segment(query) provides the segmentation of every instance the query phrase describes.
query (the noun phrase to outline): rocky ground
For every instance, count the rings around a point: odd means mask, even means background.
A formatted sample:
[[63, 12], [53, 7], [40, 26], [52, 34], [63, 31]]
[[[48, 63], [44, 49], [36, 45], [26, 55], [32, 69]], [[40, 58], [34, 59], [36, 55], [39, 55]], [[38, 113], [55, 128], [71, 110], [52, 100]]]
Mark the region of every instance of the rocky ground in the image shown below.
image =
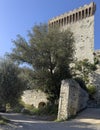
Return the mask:
[[0, 130], [100, 130], [100, 109], [97, 109], [89, 108], [85, 110], [79, 114], [78, 114], [77, 118], [74, 119], [69, 121], [60, 122], [48, 121], [45, 117], [45, 120], [42, 120], [42, 118], [39, 118], [39, 119], [33, 116], [29, 116], [20, 114], [10, 113], [11, 114], [5, 113], [0, 113], [5, 116], [11, 120], [11, 124], [10, 122], [9, 124], [4, 126], [5, 125], [1, 125], [0, 128]]

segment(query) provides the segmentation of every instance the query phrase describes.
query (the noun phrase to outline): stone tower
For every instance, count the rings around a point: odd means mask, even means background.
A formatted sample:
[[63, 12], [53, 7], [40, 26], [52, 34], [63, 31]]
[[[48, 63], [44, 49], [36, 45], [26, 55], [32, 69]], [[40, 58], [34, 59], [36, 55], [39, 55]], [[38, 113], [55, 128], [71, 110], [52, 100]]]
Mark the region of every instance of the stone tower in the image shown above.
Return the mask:
[[73, 32], [75, 40], [75, 58], [78, 60], [89, 59], [90, 62], [93, 62], [94, 56], [93, 58], [94, 46], [94, 15], [96, 10], [96, 6], [94, 2], [93, 2], [88, 5], [84, 5], [84, 6], [74, 10], [67, 13], [65, 13], [61, 15], [51, 19], [48, 24], [50, 25], [48, 26], [55, 27], [56, 24], [59, 25], [60, 30], [62, 31], [68, 29], [69, 29]]

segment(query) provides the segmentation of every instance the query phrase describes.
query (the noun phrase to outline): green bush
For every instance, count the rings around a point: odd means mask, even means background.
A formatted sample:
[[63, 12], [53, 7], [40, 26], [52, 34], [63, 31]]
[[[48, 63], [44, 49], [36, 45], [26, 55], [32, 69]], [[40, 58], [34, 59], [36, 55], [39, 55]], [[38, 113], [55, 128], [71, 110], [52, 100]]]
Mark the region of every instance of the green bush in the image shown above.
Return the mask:
[[41, 109], [40, 108], [41, 115], [43, 112], [43, 115], [57, 115], [58, 109], [58, 105], [53, 104], [55, 105], [51, 104], [53, 105], [49, 104], [47, 104], [47, 106]]
[[7, 112], [11, 112], [20, 113], [23, 108], [24, 108], [24, 104], [21, 100], [21, 98], [16, 104], [16, 105], [12, 107], [9, 103], [7, 105], [6, 103], [6, 108]]
[[87, 88], [89, 94], [92, 95], [96, 93], [96, 87], [92, 85], [88, 85]]
[[57, 115], [58, 107], [58, 105], [52, 105], [48, 104], [44, 107], [38, 108], [34, 108], [33, 106], [29, 105], [25, 105], [25, 110], [23, 112], [24, 114], [37, 115]]

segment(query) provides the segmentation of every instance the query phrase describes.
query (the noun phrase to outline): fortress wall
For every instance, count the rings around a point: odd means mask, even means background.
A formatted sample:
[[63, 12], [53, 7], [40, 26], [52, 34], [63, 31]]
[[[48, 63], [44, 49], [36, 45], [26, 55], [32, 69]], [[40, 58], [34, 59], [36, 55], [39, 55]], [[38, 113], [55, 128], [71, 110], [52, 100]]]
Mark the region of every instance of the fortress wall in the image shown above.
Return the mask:
[[60, 29], [63, 30], [70, 29], [73, 33], [75, 40], [75, 58], [78, 60], [89, 59], [90, 62], [93, 62], [94, 56], [93, 58], [94, 46], [94, 16], [91, 16], [76, 22], [68, 25], [66, 25]]
[[69, 24], [74, 23], [78, 21], [91, 16], [94, 15], [96, 8], [96, 6], [94, 2], [93, 2], [88, 5], [84, 5], [84, 6], [77, 9], [74, 9], [74, 10], [63, 14], [59, 16], [55, 17], [51, 19], [50, 19], [48, 23], [50, 27], [54, 27], [58, 24], [59, 27], [62, 27]]
[[94, 15], [96, 8], [96, 6], [94, 2], [93, 2], [89, 4], [69, 12], [62, 15], [56, 17], [50, 20], [49, 21], [48, 23], [50, 27], [56, 27], [54, 26], [58, 25], [61, 31], [68, 29], [69, 29], [73, 32], [75, 40], [75, 49], [76, 55], [75, 53], [75, 58], [79, 59], [77, 60], [89, 59], [90, 62], [94, 62], [93, 61], [94, 56], [93, 58], [94, 46]]

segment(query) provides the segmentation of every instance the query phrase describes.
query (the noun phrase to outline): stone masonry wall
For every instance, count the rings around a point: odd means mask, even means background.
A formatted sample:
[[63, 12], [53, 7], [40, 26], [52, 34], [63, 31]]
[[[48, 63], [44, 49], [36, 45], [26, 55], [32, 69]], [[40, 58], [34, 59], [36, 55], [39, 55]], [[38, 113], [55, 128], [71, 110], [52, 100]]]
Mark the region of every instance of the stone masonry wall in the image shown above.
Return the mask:
[[28, 90], [24, 91], [24, 93], [22, 97], [22, 102], [23, 100], [25, 104], [28, 104], [34, 106], [36, 108], [38, 108], [40, 103], [42, 102], [46, 104], [47, 104], [48, 100], [47, 99], [47, 95], [41, 91], [39, 90]]
[[74, 10], [67, 13], [65, 13], [57, 17], [53, 18], [50, 20], [49, 21], [49, 26], [54, 27], [57, 25], [58, 25], [61, 31], [69, 29], [73, 32], [75, 40], [75, 53], [76, 51], [75, 58], [78, 60], [89, 59], [90, 62], [93, 62], [94, 56], [93, 57], [94, 47], [94, 16], [96, 8], [96, 6], [94, 2], [93, 2], [89, 4]]
[[92, 79], [92, 83], [96, 88], [96, 93], [94, 94], [94, 98], [98, 106], [99, 105], [100, 107], [100, 65], [97, 70], [92, 74], [92, 78], [90, 79]]
[[94, 45], [94, 16], [90, 16], [92, 17], [87, 17], [87, 18], [76, 22], [65, 26], [60, 29], [64, 30], [69, 29], [73, 32], [75, 40], [75, 58], [78, 60], [89, 59], [90, 62], [93, 62], [94, 57], [93, 59]]
[[88, 103], [89, 96], [87, 92], [83, 89], [80, 87], [79, 86], [79, 91], [78, 104], [77, 112], [78, 112], [83, 109], [87, 107]]
[[72, 116], [76, 115], [77, 112], [83, 109], [87, 106], [88, 96], [87, 92], [86, 92], [81, 88], [77, 82], [72, 79], [65, 79], [67, 80], [63, 80], [61, 85], [60, 96], [59, 102], [58, 115], [58, 120], [65, 120]]

